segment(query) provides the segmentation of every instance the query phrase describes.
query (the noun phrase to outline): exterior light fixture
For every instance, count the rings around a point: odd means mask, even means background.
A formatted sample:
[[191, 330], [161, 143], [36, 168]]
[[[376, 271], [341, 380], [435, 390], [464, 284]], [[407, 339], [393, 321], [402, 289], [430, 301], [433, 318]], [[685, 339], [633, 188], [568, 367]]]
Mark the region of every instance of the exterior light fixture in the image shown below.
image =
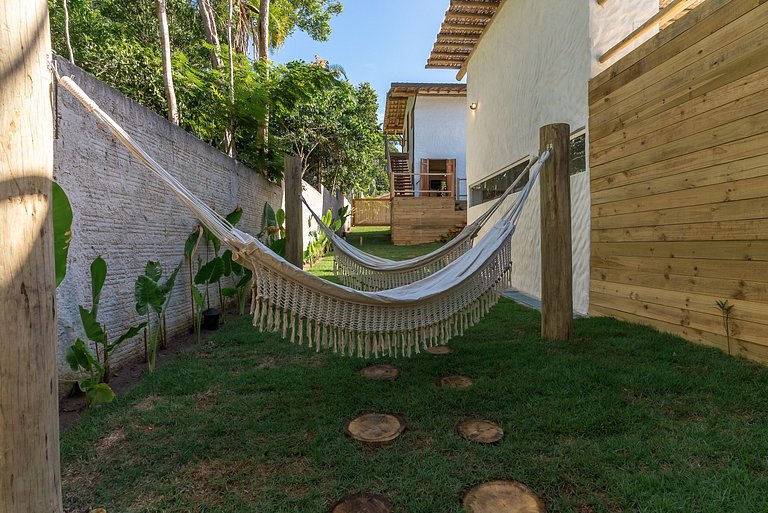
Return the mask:
[[475, 110], [476, 110], [478, 106], [477, 102], [471, 102], [469, 106], [470, 109], [474, 111]]

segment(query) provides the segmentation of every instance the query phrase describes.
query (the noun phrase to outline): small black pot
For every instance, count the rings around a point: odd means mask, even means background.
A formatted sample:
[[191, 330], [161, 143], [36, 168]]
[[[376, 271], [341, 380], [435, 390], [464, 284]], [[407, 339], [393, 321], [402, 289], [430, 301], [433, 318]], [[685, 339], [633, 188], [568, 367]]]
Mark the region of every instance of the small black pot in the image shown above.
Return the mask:
[[202, 328], [209, 331], [218, 330], [220, 322], [220, 311], [214, 308], [210, 308], [203, 311], [203, 317]]

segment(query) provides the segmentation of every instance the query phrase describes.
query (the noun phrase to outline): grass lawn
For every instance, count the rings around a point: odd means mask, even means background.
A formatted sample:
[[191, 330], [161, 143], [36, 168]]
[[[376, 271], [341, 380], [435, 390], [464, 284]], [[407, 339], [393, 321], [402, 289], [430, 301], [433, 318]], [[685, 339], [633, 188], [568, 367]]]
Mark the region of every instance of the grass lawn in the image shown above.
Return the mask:
[[[248, 318], [231, 321], [200, 350], [182, 353], [113, 404], [88, 412], [62, 439], [63, 485], [68, 511], [104, 507], [110, 512], [205, 512], [326, 513], [330, 505], [346, 494], [367, 491], [386, 495], [400, 513], [444, 513], [461, 511], [461, 492], [483, 481], [508, 478], [526, 484], [546, 502], [548, 512], [729, 512], [760, 513], [768, 510], [768, 369], [646, 328], [608, 319], [576, 320], [574, 342], [542, 343], [538, 338], [539, 314], [504, 299], [481, 323], [450, 343], [455, 352], [445, 356], [418, 355], [410, 359], [380, 359], [401, 367], [401, 378], [393, 382], [368, 382], [357, 373], [368, 361], [312, 352], [251, 328]], [[408, 431], [388, 447], [366, 447], [345, 436], [344, 422], [360, 414], [373, 411], [399, 414], [407, 421]], [[479, 446], [456, 435], [458, 422], [479, 417], [495, 421], [505, 429], [506, 437], [495, 445]], [[434, 380], [449, 373], [471, 376], [476, 384], [465, 391], [437, 388]], [[380, 231], [368, 230], [364, 235], [364, 249], [375, 250]]]

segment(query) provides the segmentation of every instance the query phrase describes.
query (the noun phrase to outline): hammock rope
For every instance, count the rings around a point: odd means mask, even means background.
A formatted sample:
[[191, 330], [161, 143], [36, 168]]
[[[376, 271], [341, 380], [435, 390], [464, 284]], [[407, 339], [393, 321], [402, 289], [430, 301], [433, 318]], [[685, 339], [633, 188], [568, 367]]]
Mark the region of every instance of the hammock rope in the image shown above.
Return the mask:
[[[334, 248], [334, 273], [343, 284], [359, 290], [373, 291], [390, 289], [418, 281], [441, 269], [468, 251], [472, 246], [474, 239], [492, 216], [515, 190], [524, 177], [530, 178], [529, 172], [539, 158], [531, 160], [525, 169], [493, 204], [490, 208], [443, 246], [425, 255], [406, 260], [398, 261], [390, 260], [366, 253], [349, 243], [324, 224], [322, 218], [314, 212], [302, 195], [301, 199], [320, 228], [326, 235]], [[521, 208], [525, 199], [519, 194], [514, 202], [506, 208], [505, 212]]]
[[[360, 291], [341, 285], [337, 285], [305, 272], [283, 259], [254, 237], [237, 229], [193, 194], [144, 151], [121, 126], [108, 115], [69, 77], [61, 77], [56, 73], [57, 81], [98, 118], [133, 156], [146, 167], [206, 226], [225, 244], [232, 248], [235, 258], [253, 271], [252, 306], [253, 324], [262, 331], [277, 332], [293, 343], [306, 344], [317, 351], [322, 349], [360, 357], [410, 355], [425, 348], [443, 344], [479, 321], [498, 300], [502, 292], [509, 287], [511, 260], [511, 239], [522, 209], [506, 212], [485, 237], [462, 255], [431, 275], [416, 282], [392, 289], [375, 292]], [[520, 194], [527, 198], [543, 164], [549, 156], [546, 152], [531, 169], [531, 178]]]

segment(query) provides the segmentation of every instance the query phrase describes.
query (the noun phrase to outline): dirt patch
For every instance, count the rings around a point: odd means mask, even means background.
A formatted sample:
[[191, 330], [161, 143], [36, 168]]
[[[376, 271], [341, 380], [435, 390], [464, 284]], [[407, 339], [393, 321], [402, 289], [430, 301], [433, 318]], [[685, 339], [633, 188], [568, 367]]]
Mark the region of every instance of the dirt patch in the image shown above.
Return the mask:
[[151, 394], [134, 405], [134, 408], [139, 411], [151, 411], [156, 407], [158, 399], [157, 395]]
[[206, 391], [196, 394], [195, 399], [195, 410], [202, 410], [207, 408], [219, 397], [219, 392], [210, 389]]
[[126, 437], [122, 427], [118, 427], [99, 442], [96, 448], [97, 454], [100, 459], [108, 458], [113, 450], [121, 445]]
[[[142, 355], [127, 362], [113, 372], [109, 384], [118, 396], [130, 389], [140, 380], [147, 371], [147, 367]], [[60, 428], [62, 432], [66, 431], [79, 419], [86, 407], [84, 394], [79, 393], [68, 395], [62, 398], [59, 403], [59, 416]], [[173, 338], [166, 349], [159, 350], [157, 356], [157, 367], [161, 366], [181, 352], [195, 346], [196, 340], [194, 334], [190, 334]], [[149, 410], [155, 406], [148, 403], [143, 406], [149, 406]], [[204, 333], [204, 336], [210, 336], [214, 332]], [[78, 387], [75, 383], [73, 390]]]

